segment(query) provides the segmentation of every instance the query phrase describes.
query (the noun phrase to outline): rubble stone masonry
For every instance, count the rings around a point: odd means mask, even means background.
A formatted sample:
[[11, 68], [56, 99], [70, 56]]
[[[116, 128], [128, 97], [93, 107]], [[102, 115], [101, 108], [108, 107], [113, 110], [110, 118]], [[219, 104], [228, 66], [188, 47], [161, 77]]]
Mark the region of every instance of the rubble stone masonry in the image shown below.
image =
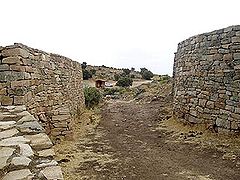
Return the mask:
[[205, 124], [209, 127], [213, 127], [217, 131], [239, 131], [240, 127], [240, 25], [225, 28], [208, 33], [197, 35], [179, 43], [177, 51], [175, 55], [173, 77], [174, 75], [174, 114], [179, 118], [184, 119], [191, 123]]
[[73, 116], [83, 108], [84, 104], [84, 99], [82, 85], [82, 71], [80, 63], [71, 60], [65, 57], [59, 55], [47, 53], [42, 51], [31, 48], [21, 44], [16, 44], [6, 47], [0, 47], [0, 102], [1, 106], [13, 106], [26, 105], [28, 111], [35, 116], [35, 117], [45, 129], [48, 135], [52, 137], [72, 137]]

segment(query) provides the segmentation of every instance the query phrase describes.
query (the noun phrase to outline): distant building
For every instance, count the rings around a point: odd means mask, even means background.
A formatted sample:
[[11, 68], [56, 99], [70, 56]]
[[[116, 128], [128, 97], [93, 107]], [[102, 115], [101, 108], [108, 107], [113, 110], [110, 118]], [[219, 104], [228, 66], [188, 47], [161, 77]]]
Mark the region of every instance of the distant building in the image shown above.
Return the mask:
[[97, 79], [96, 81], [95, 79], [95, 84], [96, 88], [105, 88], [105, 85], [106, 81], [102, 79]]

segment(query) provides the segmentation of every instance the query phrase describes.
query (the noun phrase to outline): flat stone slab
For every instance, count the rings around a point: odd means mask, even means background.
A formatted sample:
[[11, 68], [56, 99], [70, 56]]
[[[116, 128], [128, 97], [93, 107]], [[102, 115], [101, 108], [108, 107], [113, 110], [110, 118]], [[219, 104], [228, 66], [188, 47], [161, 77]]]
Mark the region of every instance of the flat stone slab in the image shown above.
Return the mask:
[[12, 165], [19, 166], [29, 166], [29, 165], [32, 160], [30, 158], [23, 156], [19, 157], [14, 157], [11, 162]]
[[38, 156], [43, 157], [51, 157], [55, 156], [55, 153], [53, 149], [45, 149], [47, 150], [43, 150], [38, 152]]
[[41, 168], [50, 166], [54, 166], [58, 165], [57, 161], [53, 160], [52, 161], [43, 163], [36, 165], [37, 168]]
[[29, 169], [24, 169], [20, 170], [12, 171], [8, 173], [7, 173], [5, 177], [4, 176], [2, 180], [21, 180], [28, 179], [28, 180], [33, 178], [33, 175]]
[[45, 178], [49, 180], [63, 180], [63, 177], [61, 169], [59, 166], [50, 166], [52, 167], [47, 167], [41, 171], [40, 170], [39, 177], [40, 178]]
[[20, 155], [28, 157], [30, 157], [34, 155], [34, 153], [30, 145], [26, 144], [19, 144], [20, 150]]
[[19, 119], [18, 123], [28, 122], [31, 121], [36, 121], [35, 117], [29, 113], [29, 114], [24, 116], [20, 119]]
[[42, 149], [51, 148], [53, 145], [49, 137], [44, 133], [38, 133], [40, 134], [32, 135], [25, 135], [24, 137], [29, 140], [31, 141], [30, 144], [33, 147], [31, 148], [38, 149]]
[[16, 121], [0, 121], [0, 130], [6, 130], [12, 128], [16, 123]]
[[18, 128], [20, 132], [25, 133], [30, 133], [34, 132], [36, 133], [45, 132], [44, 128], [36, 121], [33, 121], [29, 122], [24, 122], [23, 124], [17, 125], [17, 129]]
[[7, 167], [7, 161], [12, 155], [15, 150], [14, 148], [5, 147], [1, 147], [3, 148], [0, 148], [0, 169], [3, 169], [6, 165]]
[[18, 134], [20, 132], [18, 130], [14, 128], [14, 129], [7, 130], [0, 132], [0, 141], [2, 139], [9, 138], [13, 136]]
[[29, 143], [30, 141], [30, 140], [25, 138], [22, 136], [16, 136], [18, 137], [13, 137], [1, 140], [0, 142], [0, 146], [15, 146], [21, 144]]

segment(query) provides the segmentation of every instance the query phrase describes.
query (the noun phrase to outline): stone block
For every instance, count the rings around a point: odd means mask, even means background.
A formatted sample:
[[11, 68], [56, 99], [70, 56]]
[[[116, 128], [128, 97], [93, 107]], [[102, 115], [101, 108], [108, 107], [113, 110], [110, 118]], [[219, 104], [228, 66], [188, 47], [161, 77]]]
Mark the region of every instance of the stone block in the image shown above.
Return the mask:
[[206, 106], [207, 108], [212, 109], [214, 108], [214, 101], [207, 101]]
[[24, 72], [7, 71], [6, 71], [2, 71], [4, 72], [0, 72], [0, 82], [6, 82], [18, 80], [21, 80], [25, 79], [25, 75]]
[[16, 105], [23, 105], [25, 102], [25, 100], [24, 96], [14, 96], [14, 100], [13, 104]]
[[64, 179], [62, 173], [61, 168], [58, 166], [50, 166], [52, 167], [47, 167], [40, 172], [39, 177], [39, 178], [50, 179], [55, 179], [62, 180]]
[[13, 153], [16, 149], [8, 147], [0, 147], [0, 170], [1, 170], [8, 165], [7, 160], [11, 157]]
[[29, 53], [25, 50], [21, 48], [13, 48], [11, 49], [5, 49], [2, 51], [2, 55], [3, 57], [16, 56], [20, 56], [24, 58], [28, 58], [29, 57]]
[[10, 65], [10, 70], [14, 71], [23, 72], [25, 71], [25, 67], [24, 66], [16, 65]]
[[13, 137], [1, 140], [0, 142], [0, 146], [18, 146], [19, 144], [23, 144], [28, 143], [31, 141], [27, 139], [22, 136], [16, 136], [18, 137]]
[[14, 128], [14, 129], [7, 130], [0, 132], [0, 141], [2, 139], [9, 138], [18, 134], [20, 132], [18, 130]]
[[230, 129], [230, 125], [231, 125], [230, 121], [229, 121], [225, 119], [217, 118], [216, 123], [217, 126], [220, 127], [227, 129]]
[[240, 43], [240, 37], [232, 37], [232, 43]]
[[12, 165], [17, 166], [29, 166], [29, 165], [32, 160], [30, 158], [23, 156], [19, 156], [21, 157], [14, 157], [11, 162]]
[[0, 71], [6, 71], [10, 70], [10, 66], [7, 64], [1, 64], [0, 67]]
[[20, 80], [18, 81], [12, 81], [11, 84], [11, 88], [22, 87], [29, 87], [30, 85], [30, 81], [28, 80]]
[[0, 97], [1, 103], [1, 105], [7, 106], [8, 105], [13, 105], [13, 98], [12, 98], [8, 96], [2, 96]]
[[51, 157], [55, 156], [55, 153], [53, 149], [45, 149], [47, 150], [38, 151], [38, 156], [43, 157]]
[[3, 58], [2, 61], [3, 64], [18, 64], [18, 65], [22, 64], [22, 62], [20, 58], [18, 57], [5, 57], [7, 58]]
[[1, 89], [0, 90], [0, 95], [7, 95], [7, 88], [3, 88]]
[[34, 176], [29, 169], [20, 169], [22, 170], [17, 170], [8, 172], [3, 178], [2, 180], [19, 180], [28, 179], [32, 179]]
[[233, 55], [231, 54], [226, 54], [223, 56], [223, 60], [226, 61], [232, 61], [233, 59]]
[[51, 141], [48, 136], [44, 133], [38, 133], [40, 134], [32, 135], [26, 135], [25, 138], [31, 141], [30, 145], [35, 149], [42, 149], [51, 148], [53, 145]]
[[19, 144], [20, 151], [20, 155], [23, 156], [27, 157], [31, 157], [35, 154], [34, 153], [30, 145], [26, 144]]
[[233, 59], [236, 60], [240, 60], [240, 53], [234, 53], [233, 55]]

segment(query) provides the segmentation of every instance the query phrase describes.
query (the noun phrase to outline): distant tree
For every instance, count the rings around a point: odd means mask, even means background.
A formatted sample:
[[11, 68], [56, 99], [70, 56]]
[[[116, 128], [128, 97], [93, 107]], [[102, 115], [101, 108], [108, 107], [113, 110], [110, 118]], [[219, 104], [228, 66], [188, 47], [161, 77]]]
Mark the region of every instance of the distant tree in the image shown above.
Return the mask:
[[86, 69], [87, 65], [86, 61], [85, 63], [84, 61], [81, 65], [82, 69]]
[[131, 71], [129, 69], [125, 68], [124, 67], [123, 72], [126, 76], [130, 74]]
[[132, 72], [136, 70], [135, 69], [133, 66], [131, 69]]
[[89, 70], [83, 69], [83, 80], [89, 80], [87, 79], [92, 78], [92, 74], [88, 71]]
[[141, 72], [140, 70], [140, 74], [141, 74], [143, 79], [150, 80], [151, 80], [151, 79], [154, 75], [151, 71], [146, 68], [140, 68]]
[[116, 86], [127, 87], [131, 86], [133, 81], [131, 78], [127, 77], [121, 77], [116, 84]]
[[135, 76], [136, 75], [132, 74], [131, 73], [130, 78], [135, 78]]

